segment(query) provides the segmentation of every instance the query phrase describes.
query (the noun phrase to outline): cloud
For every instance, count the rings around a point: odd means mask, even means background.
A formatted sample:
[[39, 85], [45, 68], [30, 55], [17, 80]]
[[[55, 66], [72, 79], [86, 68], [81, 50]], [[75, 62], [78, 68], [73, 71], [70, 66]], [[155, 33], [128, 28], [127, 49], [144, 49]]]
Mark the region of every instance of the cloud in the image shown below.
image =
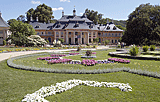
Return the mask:
[[53, 11], [61, 10], [65, 9], [62, 7], [58, 7], [60, 8], [52, 8]]
[[41, 2], [39, 1], [31, 1], [32, 4], [41, 4]]
[[70, 2], [70, 0], [60, 0], [60, 2]]
[[79, 13], [82, 15], [83, 15], [83, 13]]

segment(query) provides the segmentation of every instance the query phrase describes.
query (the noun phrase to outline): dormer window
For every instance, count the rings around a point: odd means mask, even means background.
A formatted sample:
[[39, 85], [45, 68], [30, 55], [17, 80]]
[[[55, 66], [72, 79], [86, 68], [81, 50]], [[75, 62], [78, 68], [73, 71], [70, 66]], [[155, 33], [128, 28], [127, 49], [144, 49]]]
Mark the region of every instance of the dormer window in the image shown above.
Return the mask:
[[79, 23], [77, 23], [76, 22], [75, 27], [79, 27]]
[[116, 27], [114, 25], [113, 30], [116, 30]]
[[111, 27], [107, 26], [107, 30], [111, 29], [109, 28]]
[[39, 24], [38, 26], [37, 24], [35, 28], [40, 28]]
[[91, 23], [90, 28], [93, 28], [93, 24], [92, 25]]

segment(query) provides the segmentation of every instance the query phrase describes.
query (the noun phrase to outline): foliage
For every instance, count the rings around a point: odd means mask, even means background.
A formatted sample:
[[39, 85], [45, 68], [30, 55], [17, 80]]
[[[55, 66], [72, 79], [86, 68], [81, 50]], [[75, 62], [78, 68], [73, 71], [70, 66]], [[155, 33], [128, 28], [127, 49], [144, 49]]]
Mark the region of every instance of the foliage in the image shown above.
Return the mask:
[[132, 56], [136, 56], [137, 55], [139, 51], [138, 47], [134, 46], [130, 49], [130, 55]]
[[64, 40], [63, 38], [59, 38], [58, 40], [63, 44]]
[[81, 47], [79, 45], [77, 48], [77, 51], [81, 51]]
[[54, 40], [53, 43], [54, 47], [61, 47], [61, 41], [58, 41]]
[[42, 38], [38, 35], [32, 35], [28, 37], [28, 42], [27, 46], [35, 46], [44, 45], [48, 43]]
[[94, 38], [93, 41], [94, 42], [98, 43], [99, 42], [99, 38]]
[[91, 56], [92, 52], [91, 50], [87, 50], [86, 52], [86, 56]]
[[87, 43], [86, 45], [89, 46], [91, 46]]
[[46, 40], [47, 43], [49, 43], [49, 40]]
[[159, 44], [160, 42], [160, 21], [159, 23], [160, 15], [160, 10], [159, 12], [160, 6], [158, 5], [150, 5], [149, 3], [147, 4], [142, 4], [138, 7], [130, 14], [128, 19], [127, 22], [126, 31], [123, 37], [122, 36], [122, 40], [128, 44], [128, 45], [133, 44], [139, 45], [144, 44], [143, 42], [148, 45], [155, 44]]
[[24, 24], [25, 20], [25, 16], [23, 15], [21, 15], [16, 19], [23, 22]]
[[51, 15], [53, 14], [52, 8], [44, 4], [40, 4], [40, 5], [36, 7], [36, 9], [31, 8], [31, 9], [28, 10], [26, 15], [27, 17], [27, 21], [30, 21], [30, 17], [32, 16], [33, 20], [36, 20], [36, 17], [38, 17], [38, 21], [40, 22], [44, 22], [48, 23], [48, 21], [53, 22], [52, 18], [53, 18], [55, 17]]
[[143, 52], [147, 52], [149, 47], [147, 46], [143, 46]]
[[150, 47], [150, 51], [155, 51], [155, 45], [151, 45]]
[[101, 43], [98, 43], [98, 45], [101, 45]]
[[117, 48], [121, 48], [121, 45], [118, 45]]
[[16, 45], [21, 46], [28, 43], [28, 41], [27, 37], [33, 35], [37, 34], [36, 33], [32, 26], [26, 23], [21, 22], [23, 21], [18, 21], [14, 19], [12, 19], [8, 21], [8, 24], [10, 24], [10, 29], [9, 29], [12, 33], [10, 37], [8, 38], [12, 40], [10, 41]]
[[103, 41], [104, 45], [107, 45], [110, 41], [111, 40], [107, 40]]
[[6, 45], [6, 40], [3, 40], [3, 45]]

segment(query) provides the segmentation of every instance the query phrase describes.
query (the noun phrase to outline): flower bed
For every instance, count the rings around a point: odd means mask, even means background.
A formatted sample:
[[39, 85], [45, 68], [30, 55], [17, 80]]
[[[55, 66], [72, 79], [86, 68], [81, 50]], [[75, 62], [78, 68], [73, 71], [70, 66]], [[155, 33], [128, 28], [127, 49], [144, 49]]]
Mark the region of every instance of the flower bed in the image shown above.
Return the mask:
[[40, 57], [36, 59], [39, 60], [48, 60], [55, 59], [59, 59], [59, 57]]
[[69, 53], [69, 55], [78, 55], [80, 53]]
[[49, 56], [53, 57], [62, 57], [67, 55], [64, 54], [53, 54]]
[[96, 52], [92, 52], [92, 54], [96, 54]]
[[85, 60], [84, 58], [81, 63], [83, 65], [88, 66], [92, 66], [97, 64], [97, 61], [96, 61], [92, 59], [91, 60], [87, 59]]
[[72, 59], [58, 59], [56, 60], [51, 60], [47, 62], [50, 64], [55, 64], [62, 63], [66, 63], [67, 62], [68, 63], [72, 61]]
[[127, 84], [122, 83], [110, 82], [105, 82], [89, 81], [85, 81], [79, 80], [73, 79], [75, 80], [69, 80], [64, 82], [58, 83], [56, 83], [55, 87], [54, 85], [43, 87], [37, 91], [31, 94], [27, 94], [26, 97], [25, 95], [21, 102], [50, 102], [44, 99], [44, 98], [49, 96], [64, 92], [70, 89], [71, 89], [76, 86], [81, 85], [89, 86], [98, 87], [105, 87], [110, 88], [108, 87], [115, 88], [119, 88], [120, 90], [125, 92], [132, 91], [132, 87], [127, 83]]
[[108, 58], [108, 61], [112, 61], [120, 63], [127, 63], [127, 64], [131, 62], [128, 60], [116, 58]]

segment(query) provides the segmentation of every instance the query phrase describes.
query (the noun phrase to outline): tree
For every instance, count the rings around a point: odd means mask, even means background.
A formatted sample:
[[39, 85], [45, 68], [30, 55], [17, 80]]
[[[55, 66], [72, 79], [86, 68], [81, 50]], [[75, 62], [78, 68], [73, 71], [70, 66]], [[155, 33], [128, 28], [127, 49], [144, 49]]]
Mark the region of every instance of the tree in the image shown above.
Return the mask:
[[25, 20], [25, 16], [23, 15], [21, 15], [16, 19], [23, 22], [24, 24]]
[[93, 41], [94, 42], [98, 43], [99, 42], [99, 38], [94, 38]]
[[104, 45], [107, 45], [110, 41], [111, 40], [107, 40], [103, 41]]
[[51, 15], [53, 14], [52, 8], [44, 4], [41, 5], [40, 3], [39, 7], [38, 5], [35, 10], [32, 8], [28, 10], [26, 15], [27, 17], [27, 21], [30, 21], [30, 17], [32, 16], [33, 20], [36, 20], [36, 17], [38, 17], [38, 21], [40, 22], [44, 22], [43, 23], [45, 22], [48, 23], [48, 21], [53, 22], [53, 20], [50, 20], [54, 18], [55, 17]]
[[15, 43], [15, 45], [21, 46], [28, 43], [28, 41], [27, 37], [33, 35], [37, 34], [36, 33], [32, 26], [26, 23], [21, 22], [23, 21], [18, 21], [14, 19], [12, 19], [8, 21], [9, 26], [10, 24], [10, 29], [9, 29], [12, 33], [10, 37], [8, 38], [11, 39], [12, 43]]
[[130, 14], [128, 19], [127, 22], [126, 31], [123, 37], [122, 36], [122, 41], [126, 42], [129, 46], [129, 44], [133, 44], [140, 45], [145, 43], [143, 42], [147, 42], [144, 44], [149, 44], [147, 45], [154, 44], [160, 44], [160, 6], [154, 5], [156, 6], [148, 4], [142, 4], [138, 7]]
[[86, 9], [85, 12], [87, 16], [87, 18], [94, 22], [94, 24], [95, 24], [101, 20], [102, 18], [102, 14], [98, 14], [98, 11], [95, 11]]

